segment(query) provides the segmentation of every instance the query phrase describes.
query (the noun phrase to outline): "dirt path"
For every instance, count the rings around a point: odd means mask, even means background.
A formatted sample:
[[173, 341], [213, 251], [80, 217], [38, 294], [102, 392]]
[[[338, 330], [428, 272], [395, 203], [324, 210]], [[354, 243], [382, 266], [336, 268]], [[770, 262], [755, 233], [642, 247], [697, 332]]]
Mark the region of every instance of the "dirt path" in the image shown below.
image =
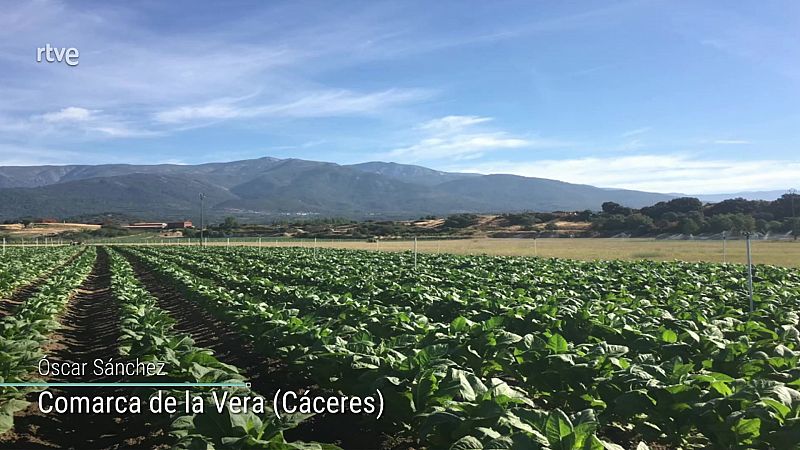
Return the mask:
[[[157, 448], [168, 440], [163, 431], [166, 418], [147, 414], [44, 414], [39, 411], [37, 403], [38, 394], [32, 394], [28, 400], [35, 403], [16, 417], [14, 431], [0, 437], [0, 449], [15, 448], [35, 449], [44, 448], [100, 449]], [[98, 257], [91, 273], [70, 302], [67, 310], [60, 320], [62, 326], [54, 337], [47, 353], [51, 361], [87, 362], [85, 376], [54, 376], [47, 380], [54, 382], [112, 382], [125, 380], [117, 376], [94, 375], [92, 362], [98, 358], [106, 361], [110, 358], [121, 360], [117, 348], [119, 333], [118, 312], [116, 304], [109, 292], [110, 284], [109, 259], [105, 250], [98, 249]], [[131, 395], [131, 389], [116, 388], [54, 388], [48, 389], [55, 396], [91, 396], [118, 397]]]
[[[210, 349], [220, 361], [238, 367], [252, 385], [254, 391], [270, 399], [277, 389], [300, 391], [315, 390], [310, 382], [289, 371], [283, 362], [270, 359], [258, 353], [250, 339], [243, 336], [229, 324], [216, 318], [199, 305], [192, 303], [162, 280], [137, 258], [125, 253], [142, 285], [159, 301], [159, 306], [176, 319], [176, 330], [189, 334], [195, 341], [196, 345]], [[314, 441], [337, 444], [348, 450], [369, 449], [369, 450], [410, 448], [405, 442], [397, 443], [390, 437], [361, 427], [356, 417], [344, 415], [320, 415], [307, 420], [299, 427], [285, 433], [288, 440]]]

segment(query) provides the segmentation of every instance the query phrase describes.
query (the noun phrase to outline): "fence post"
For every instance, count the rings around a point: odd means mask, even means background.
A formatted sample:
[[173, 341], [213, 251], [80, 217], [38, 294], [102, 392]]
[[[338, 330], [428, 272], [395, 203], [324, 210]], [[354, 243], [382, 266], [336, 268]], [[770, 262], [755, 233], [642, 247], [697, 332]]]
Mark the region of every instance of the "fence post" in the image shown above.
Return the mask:
[[417, 238], [415, 235], [414, 240], [414, 268], [416, 271], [417, 267]]
[[6, 240], [4, 236], [2, 239], [2, 250], [4, 256], [6, 252]]

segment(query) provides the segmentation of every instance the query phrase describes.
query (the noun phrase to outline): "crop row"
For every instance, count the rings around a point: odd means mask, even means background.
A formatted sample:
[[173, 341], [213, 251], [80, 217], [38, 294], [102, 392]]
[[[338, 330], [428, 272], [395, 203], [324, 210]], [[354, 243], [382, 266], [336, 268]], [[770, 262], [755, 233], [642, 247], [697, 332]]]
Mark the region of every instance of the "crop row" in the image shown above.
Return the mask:
[[0, 299], [4, 298], [18, 288], [29, 284], [42, 276], [55, 267], [63, 263], [76, 254], [77, 250], [70, 247], [59, 247], [31, 248], [9, 247], [0, 259]]
[[[111, 265], [111, 292], [121, 308], [120, 318], [121, 330], [120, 352], [123, 356], [135, 357], [140, 360], [164, 363], [168, 371], [165, 381], [196, 383], [220, 383], [243, 382], [244, 378], [236, 367], [224, 363], [215, 358], [211, 350], [195, 346], [191, 337], [174, 329], [175, 321], [169, 314], [158, 306], [158, 301], [140, 284], [127, 260], [112, 249], [110, 253]], [[279, 448], [287, 450], [313, 450], [334, 449], [338, 447], [309, 443], [288, 443], [283, 436], [283, 431], [294, 426], [302, 417], [285, 417], [281, 421], [273, 416], [261, 417], [251, 411], [236, 413], [225, 410], [223, 414], [217, 413], [210, 397], [205, 396], [207, 404], [203, 414], [183, 415], [175, 417], [172, 423], [172, 433], [177, 439], [175, 448]], [[227, 387], [223, 389], [233, 396], [246, 396], [253, 395], [247, 387]]]
[[[9, 383], [30, 381], [31, 374], [35, 371], [38, 361], [44, 356], [43, 348], [49, 341], [49, 337], [59, 326], [58, 317], [64, 310], [74, 292], [84, 281], [92, 269], [96, 256], [95, 249], [86, 249], [76, 259], [48, 278], [39, 290], [18, 307], [13, 315], [4, 317], [0, 323], [0, 381]], [[27, 388], [11, 387], [0, 387], [0, 435], [13, 427], [13, 416], [15, 412], [25, 408], [28, 404], [24, 397], [31, 390]]]

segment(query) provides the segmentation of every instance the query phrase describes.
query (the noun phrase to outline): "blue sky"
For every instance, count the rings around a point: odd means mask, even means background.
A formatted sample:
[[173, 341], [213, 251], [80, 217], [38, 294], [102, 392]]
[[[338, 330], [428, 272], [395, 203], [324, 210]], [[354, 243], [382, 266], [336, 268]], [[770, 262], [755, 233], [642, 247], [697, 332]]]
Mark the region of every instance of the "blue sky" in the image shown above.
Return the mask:
[[[194, 163], [274, 156], [352, 163], [378, 160], [417, 164], [442, 170], [521, 174], [603, 186], [666, 192], [713, 193], [800, 187], [800, 3], [793, 1], [752, 2], [642, 1], [343, 2], [229, 2], [201, 5], [196, 2], [6, 2], [0, 15], [0, 165], [131, 163]], [[46, 44], [80, 49], [80, 65], [35, 63], [36, 48]]]

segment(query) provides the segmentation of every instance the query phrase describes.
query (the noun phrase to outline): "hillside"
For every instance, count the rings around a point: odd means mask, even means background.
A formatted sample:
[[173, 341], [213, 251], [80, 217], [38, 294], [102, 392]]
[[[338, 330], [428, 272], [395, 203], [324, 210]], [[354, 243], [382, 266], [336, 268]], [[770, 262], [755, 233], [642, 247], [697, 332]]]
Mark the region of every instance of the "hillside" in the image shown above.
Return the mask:
[[505, 175], [485, 175], [442, 172], [418, 166], [376, 162], [348, 166], [331, 163], [290, 159], [262, 158], [251, 160], [193, 165], [128, 165], [0, 167], [0, 220], [22, 217], [66, 217], [109, 212], [129, 214], [143, 219], [199, 219], [199, 192], [207, 194], [206, 210], [210, 219], [231, 215], [255, 221], [287, 216], [322, 216], [408, 218], [429, 214], [475, 213], [599, 209], [604, 201], [613, 201], [625, 206], [638, 207], [669, 199], [670, 195], [624, 190], [612, 190], [545, 179]]

